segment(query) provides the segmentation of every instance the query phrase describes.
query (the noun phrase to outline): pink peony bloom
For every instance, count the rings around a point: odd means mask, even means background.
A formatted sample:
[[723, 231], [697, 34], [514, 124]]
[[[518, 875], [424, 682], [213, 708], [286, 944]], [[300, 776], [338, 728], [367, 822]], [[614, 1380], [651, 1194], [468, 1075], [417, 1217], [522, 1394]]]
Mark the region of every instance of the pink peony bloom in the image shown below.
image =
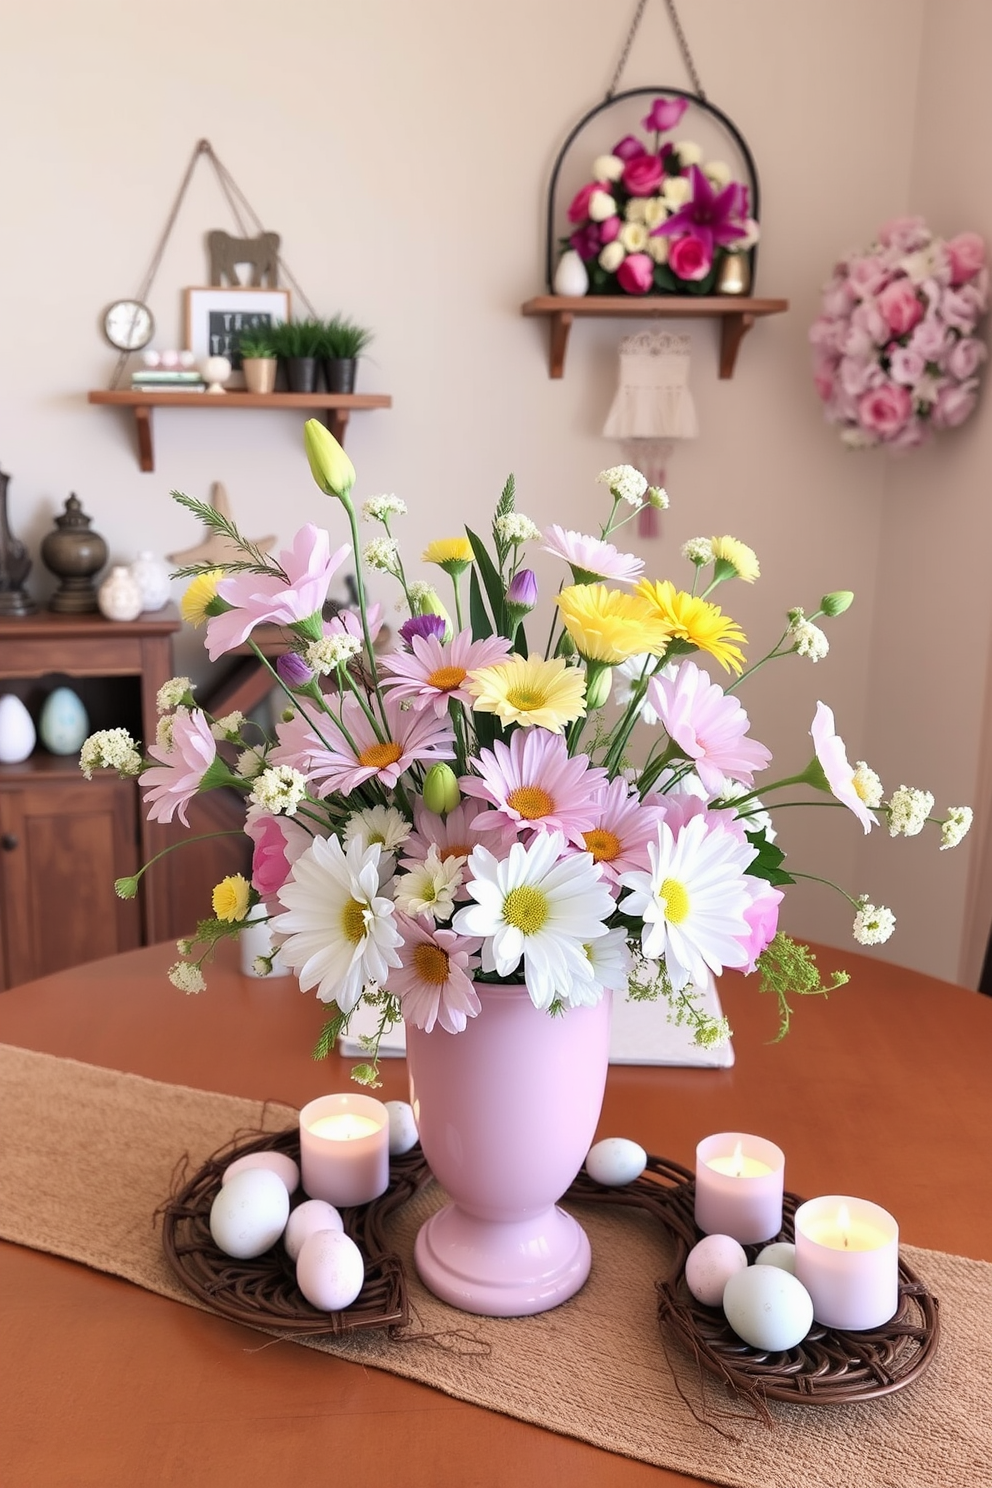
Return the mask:
[[777, 933], [779, 906], [784, 897], [783, 893], [763, 880], [746, 875], [745, 884], [752, 896], [752, 903], [743, 911], [750, 933], [747, 937], [737, 937], [748, 959], [747, 964], [740, 968], [744, 975], [750, 975], [756, 969], [757, 959]]
[[273, 897], [288, 879], [292, 865], [312, 843], [314, 835], [292, 819], [282, 815], [276, 816], [254, 806], [245, 819], [245, 833], [254, 843], [251, 880], [252, 886], [263, 898]]
[[481, 1002], [475, 990], [471, 973], [479, 964], [477, 953], [482, 940], [457, 934], [449, 930], [428, 928], [398, 911], [395, 922], [404, 940], [399, 951], [401, 966], [388, 974], [388, 988], [400, 1001], [405, 1020], [430, 1033], [437, 1023], [450, 1034], [464, 1031], [468, 1018], [477, 1016], [481, 1009]]
[[931, 235], [922, 217], [916, 216], [896, 217], [883, 225], [878, 234], [879, 242], [901, 254], [917, 251], [927, 245], [931, 239]]
[[[186, 812], [186, 805], [200, 789], [206, 789], [227, 779], [229, 772], [216, 761], [216, 743], [205, 715], [200, 709], [191, 711], [177, 710], [173, 716], [172, 747], [168, 751], [157, 745], [149, 746], [148, 755], [161, 763], [162, 768], [145, 769], [140, 778], [149, 820], [168, 824], [177, 812], [183, 826], [190, 827]], [[209, 777], [216, 762], [219, 766], [222, 778], [213, 783]]]
[[890, 439], [906, 424], [912, 413], [912, 397], [906, 388], [889, 383], [864, 393], [857, 404], [859, 422], [863, 428], [884, 440]]
[[948, 329], [936, 315], [928, 314], [915, 328], [908, 343], [910, 348], [919, 353], [925, 361], [940, 361], [948, 350], [951, 340]]
[[608, 778], [605, 770], [591, 766], [586, 754], [570, 758], [564, 736], [539, 729], [518, 729], [511, 737], [509, 746], [498, 740], [471, 762], [476, 773], [458, 781], [464, 794], [478, 798], [495, 808], [473, 824], [487, 832], [510, 827], [514, 833], [559, 832], [574, 845], [584, 848], [584, 833], [591, 829], [596, 817], [597, 794]]
[[659, 676], [649, 681], [647, 697], [672, 740], [693, 764], [703, 786], [712, 796], [720, 792], [727, 778], [753, 785], [753, 771], [766, 768], [772, 756], [765, 746], [746, 737], [749, 721], [747, 714], [736, 697], [731, 697], [692, 661], [685, 661], [677, 668], [674, 677]]
[[853, 259], [848, 267], [848, 281], [850, 288], [860, 300], [877, 295], [891, 277], [888, 268], [875, 254]]
[[668, 265], [674, 275], [678, 278], [690, 281], [697, 281], [706, 277], [712, 266], [712, 252], [704, 241], [693, 234], [687, 234], [671, 242], [668, 259]]
[[891, 352], [889, 369], [890, 375], [895, 382], [908, 387], [913, 387], [925, 371], [926, 363], [918, 351], [909, 346], [898, 346]]
[[931, 416], [932, 425], [938, 429], [957, 427], [964, 422], [973, 410], [977, 401], [977, 384], [973, 381], [968, 383], [946, 385], [940, 389]]
[[819, 701], [810, 732], [814, 742], [815, 754], [833, 796], [852, 811], [862, 824], [866, 835], [878, 820], [865, 804], [854, 785], [854, 773], [848, 761], [843, 740], [835, 733], [833, 712], [828, 706]]
[[972, 337], [963, 337], [954, 344], [946, 360], [946, 369], [955, 378], [964, 381], [973, 376], [988, 354], [984, 342]]
[[588, 217], [589, 202], [594, 192], [601, 189], [601, 183], [593, 181], [588, 183], [580, 189], [573, 199], [568, 209], [567, 215], [570, 222], [581, 223]]
[[653, 195], [662, 180], [664, 173], [659, 156], [645, 153], [630, 159], [626, 162], [621, 182], [632, 196], [647, 197]]
[[438, 718], [447, 718], [449, 700], [455, 699], [471, 709], [474, 703], [473, 695], [463, 686], [471, 670], [494, 665], [508, 657], [512, 649], [509, 640], [496, 636], [473, 642], [471, 630], [459, 631], [448, 644], [435, 637], [411, 635], [410, 650], [390, 653], [379, 658], [378, 665], [382, 674], [382, 685], [396, 699], [409, 700], [415, 712], [431, 706]]
[[951, 263], [951, 284], [957, 286], [974, 277], [985, 263], [985, 247], [983, 239], [977, 234], [972, 232], [964, 232], [947, 241], [946, 248]]
[[330, 554], [328, 533], [308, 522], [295, 536], [292, 548], [280, 553], [278, 560], [289, 583], [276, 575], [237, 573], [220, 580], [217, 594], [235, 608], [208, 619], [206, 643], [211, 661], [243, 644], [256, 625], [266, 623], [288, 626], [317, 614], [326, 600], [331, 578], [351, 552], [351, 545], [344, 545]]
[[647, 254], [629, 254], [620, 265], [617, 271], [617, 279], [625, 293], [636, 294], [647, 294], [653, 286], [654, 262]]
[[665, 132], [677, 126], [681, 120], [688, 106], [688, 100], [683, 97], [659, 97], [654, 102], [649, 113], [642, 121], [642, 127], [650, 131]]
[[878, 295], [878, 307], [890, 331], [896, 336], [904, 336], [919, 322], [923, 315], [923, 309], [916, 291], [908, 279], [900, 278], [889, 283]]

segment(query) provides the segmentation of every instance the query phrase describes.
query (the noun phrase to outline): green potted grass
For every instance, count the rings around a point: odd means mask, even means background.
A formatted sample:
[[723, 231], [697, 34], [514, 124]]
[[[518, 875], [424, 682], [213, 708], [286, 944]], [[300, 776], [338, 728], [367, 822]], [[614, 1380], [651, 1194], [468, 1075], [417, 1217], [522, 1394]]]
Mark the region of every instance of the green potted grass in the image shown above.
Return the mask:
[[373, 332], [339, 315], [324, 323], [321, 350], [325, 382], [328, 392], [350, 393], [354, 391], [358, 358], [373, 339]]
[[313, 393], [316, 388], [318, 359], [323, 353], [323, 322], [313, 319], [284, 322], [271, 328], [272, 343], [279, 358], [284, 362], [289, 391], [297, 393]]
[[278, 361], [272, 332], [275, 328], [262, 326], [240, 334], [238, 346], [247, 390], [252, 393], [269, 394], [274, 390]]

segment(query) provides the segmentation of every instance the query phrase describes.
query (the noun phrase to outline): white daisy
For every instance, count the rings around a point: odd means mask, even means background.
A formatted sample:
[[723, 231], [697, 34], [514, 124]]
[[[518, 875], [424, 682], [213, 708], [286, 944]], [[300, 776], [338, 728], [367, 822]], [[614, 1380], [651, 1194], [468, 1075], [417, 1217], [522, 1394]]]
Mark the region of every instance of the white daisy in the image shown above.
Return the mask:
[[385, 982], [390, 969], [400, 965], [397, 949], [403, 941], [395, 922], [393, 901], [380, 893], [381, 848], [377, 842], [366, 846], [359, 840], [351, 842], [346, 852], [335, 837], [315, 840], [293, 865], [290, 877], [276, 896], [287, 911], [271, 921], [271, 928], [284, 939], [280, 951], [292, 967], [304, 992], [316, 986], [319, 1000], [334, 1001], [344, 1013], [356, 1006], [368, 981]]
[[346, 847], [359, 838], [364, 847], [377, 842], [385, 851], [392, 851], [404, 844], [412, 831], [412, 826], [397, 808], [378, 805], [353, 812], [348, 818], [344, 827], [343, 838]]
[[743, 913], [752, 901], [743, 880], [747, 866], [755, 856], [755, 849], [720, 827], [709, 827], [703, 816], [692, 817], [675, 836], [665, 822], [659, 826], [658, 843], [649, 844], [650, 872], [633, 871], [621, 875], [621, 883], [632, 891], [619, 905], [621, 912], [643, 918], [641, 944], [643, 955], [650, 959], [664, 959], [671, 986], [676, 993], [689, 983], [704, 984], [708, 968], [718, 975], [726, 967], [742, 966], [748, 961], [743, 945], [751, 933]]
[[657, 673], [658, 658], [647, 653], [631, 656], [612, 669], [613, 683], [611, 698], [622, 709], [626, 709], [631, 700], [635, 688], [639, 683], [644, 683], [644, 693], [637, 709], [637, 718], [651, 728], [660, 722], [659, 714], [647, 700], [647, 680], [655, 675], [660, 678], [673, 679], [676, 673], [676, 663], [670, 663]]
[[538, 834], [527, 847], [516, 841], [505, 858], [498, 859], [484, 847], [476, 846], [469, 859], [466, 888], [476, 903], [457, 911], [451, 926], [457, 933], [483, 938], [482, 968], [509, 978], [523, 962], [524, 979], [535, 1007], [546, 1009], [557, 999], [571, 1006], [587, 1000], [588, 985], [596, 980], [585, 946], [608, 933], [604, 922], [614, 909], [613, 898], [601, 880], [599, 869], [588, 852], [563, 857], [567, 846], [561, 832]]
[[426, 918], [433, 922], [449, 920], [454, 911], [455, 896], [462, 882], [465, 859], [457, 856], [442, 860], [436, 844], [431, 844], [425, 859], [417, 863], [397, 881], [395, 900], [398, 909], [412, 918]]
[[593, 972], [593, 983], [576, 987], [576, 1001], [593, 1005], [600, 1000], [603, 990], [607, 988], [617, 992], [625, 992], [632, 963], [632, 958], [627, 942], [627, 931], [621, 927], [609, 930], [602, 938], [586, 943], [583, 948]]

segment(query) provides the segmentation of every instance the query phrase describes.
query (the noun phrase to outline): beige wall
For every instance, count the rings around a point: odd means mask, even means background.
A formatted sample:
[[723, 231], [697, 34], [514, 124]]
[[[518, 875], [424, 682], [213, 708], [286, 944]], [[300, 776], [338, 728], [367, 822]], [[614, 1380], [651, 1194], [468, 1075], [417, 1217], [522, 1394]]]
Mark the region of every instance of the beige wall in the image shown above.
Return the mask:
[[[580, 323], [573, 331], [564, 381], [548, 380], [545, 325], [520, 318], [518, 305], [541, 287], [544, 189], [566, 129], [605, 92], [628, 16], [598, 0], [508, 0], [492, 9], [453, 0], [284, 0], [278, 7], [253, 0], [87, 0], [36, 0], [0, 11], [4, 128], [0, 134], [0, 196], [5, 214], [5, 356], [0, 373], [0, 461], [13, 475], [11, 516], [16, 532], [36, 547], [70, 490], [76, 490], [117, 556], [189, 546], [198, 528], [167, 496], [173, 486], [202, 497], [222, 479], [248, 535], [336, 517], [317, 497], [300, 453], [300, 422], [290, 414], [167, 412], [156, 418], [156, 473], [140, 475], [124, 416], [85, 404], [85, 389], [105, 385], [114, 362], [98, 331], [102, 307], [137, 288], [195, 139], [206, 135], [267, 224], [282, 233], [286, 259], [321, 313], [342, 309], [378, 331], [360, 386], [393, 394], [393, 410], [353, 417], [347, 440], [364, 495], [394, 490], [409, 502], [406, 554], [464, 517], [481, 523], [511, 469], [524, 512], [592, 529], [600, 518], [595, 473], [620, 456], [598, 433], [613, 391], [618, 341], [632, 323]], [[791, 299], [791, 313], [761, 323], [745, 341], [734, 381], [717, 380], [715, 324], [693, 327], [692, 378], [703, 435], [674, 458], [662, 541], [639, 545], [653, 572], [679, 577], [678, 545], [691, 535], [729, 530], [758, 549], [765, 577], [724, 600], [759, 649], [779, 636], [785, 609], [840, 586], [857, 590], [857, 609], [831, 627], [832, 655], [816, 667], [794, 660], [761, 673], [745, 697], [756, 727], [789, 772], [807, 762], [807, 730], [818, 696], [832, 704], [853, 758], [869, 755], [892, 784], [896, 774], [964, 801], [973, 794], [987, 653], [987, 602], [978, 577], [979, 459], [990, 434], [984, 409], [962, 433], [898, 469], [881, 455], [849, 456], [823, 424], [809, 378], [806, 333], [834, 256], [910, 205], [932, 213], [937, 229], [988, 228], [989, 204], [978, 202], [980, 45], [957, 51], [941, 7], [926, 0], [682, 0], [683, 17], [708, 94], [746, 134], [762, 173], [764, 234], [757, 291]], [[934, 842], [862, 844], [846, 812], [782, 813], [782, 837], [794, 864], [890, 901], [902, 924], [886, 954], [953, 978], [959, 972], [968, 853], [937, 855]], [[181, 288], [205, 279], [204, 232], [231, 223], [209, 171], [202, 163], [150, 298], [164, 344], [181, 336]], [[661, 4], [648, 7], [624, 83], [688, 85]], [[823, 889], [805, 886], [789, 897], [789, 929], [848, 945], [850, 910]], [[902, 678], [923, 655], [939, 670], [959, 724], [951, 741], [942, 708], [916, 703]], [[970, 629], [932, 624], [925, 579], [960, 576]], [[965, 542], [955, 566], [933, 540], [949, 509]], [[950, 0], [987, 40], [992, 21], [980, 0]], [[200, 649], [184, 645], [179, 660], [202, 670]]]

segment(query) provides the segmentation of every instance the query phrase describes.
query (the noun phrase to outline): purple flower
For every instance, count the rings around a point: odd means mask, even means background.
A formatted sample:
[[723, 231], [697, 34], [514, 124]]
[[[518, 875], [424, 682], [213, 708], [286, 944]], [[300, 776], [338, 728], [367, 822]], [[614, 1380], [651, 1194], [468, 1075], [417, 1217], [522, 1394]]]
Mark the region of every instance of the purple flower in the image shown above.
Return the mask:
[[675, 127], [681, 120], [688, 106], [688, 100], [682, 97], [667, 98], [659, 97], [654, 102], [649, 113], [642, 121], [642, 128], [659, 132], [665, 132]]
[[538, 588], [535, 573], [530, 569], [521, 569], [514, 576], [508, 588], [506, 597], [508, 604], [525, 611], [530, 611], [535, 607], [538, 597]]
[[611, 153], [622, 160], [626, 161], [644, 153], [644, 147], [642, 142], [632, 135], [627, 135], [615, 145]]
[[652, 235], [677, 236], [684, 233], [691, 233], [712, 251], [715, 245], [726, 246], [746, 236], [746, 230], [740, 221], [740, 196], [738, 184], [732, 181], [719, 192], [715, 192], [708, 179], [694, 164], [688, 174], [692, 189], [691, 199], [653, 231]]
[[313, 672], [300, 655], [294, 651], [289, 651], [277, 657], [275, 663], [276, 672], [280, 678], [291, 690], [305, 687], [313, 680]]
[[446, 622], [444, 617], [431, 613], [410, 618], [399, 627], [400, 634], [406, 645], [412, 648], [413, 637], [418, 637], [426, 639], [434, 638], [440, 641], [443, 637], [446, 627]]
[[595, 223], [589, 222], [572, 234], [569, 239], [570, 246], [575, 250], [584, 261], [589, 261], [597, 256], [602, 245], [600, 227]]

